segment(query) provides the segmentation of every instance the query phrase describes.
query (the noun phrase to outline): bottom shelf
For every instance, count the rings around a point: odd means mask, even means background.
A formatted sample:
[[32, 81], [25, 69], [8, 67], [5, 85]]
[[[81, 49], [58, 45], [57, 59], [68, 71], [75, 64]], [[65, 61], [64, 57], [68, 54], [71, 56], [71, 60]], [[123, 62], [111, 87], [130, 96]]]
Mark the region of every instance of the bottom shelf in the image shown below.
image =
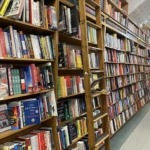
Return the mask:
[[[139, 110], [139, 111], [138, 111], [129, 118], [117, 131], [116, 130], [114, 134], [110, 135], [110, 139], [111, 138], [117, 133], [118, 133], [118, 131], [124, 127], [128, 122], [128, 121], [134, 117], [138, 112], [140, 112], [140, 110], [144, 108], [144, 107], [147, 103], [140, 109]], [[149, 102], [150, 102], [150, 101], [149, 100]]]

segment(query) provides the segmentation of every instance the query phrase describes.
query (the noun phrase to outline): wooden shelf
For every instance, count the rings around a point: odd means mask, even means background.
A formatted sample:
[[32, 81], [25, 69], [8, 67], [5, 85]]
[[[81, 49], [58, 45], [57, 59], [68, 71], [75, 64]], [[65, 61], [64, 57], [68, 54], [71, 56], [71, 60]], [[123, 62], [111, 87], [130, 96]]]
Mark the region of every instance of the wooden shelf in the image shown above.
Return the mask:
[[73, 4], [67, 0], [60, 0], [58, 1], [70, 7], [73, 7], [75, 5]]
[[104, 73], [104, 70], [101, 70], [91, 69], [91, 73]]
[[88, 4], [95, 8], [100, 8], [100, 5], [95, 2], [96, 1], [89, 0], [85, 0], [87, 4]]
[[124, 64], [126, 62], [104, 62], [104, 63], [117, 64]]
[[123, 76], [125, 75], [115, 75], [113, 76], [107, 76], [104, 78], [110, 78]]
[[87, 25], [94, 28], [98, 30], [99, 29], [101, 29], [101, 26], [95, 24], [90, 21], [87, 21]]
[[87, 12], [86, 14], [87, 18], [92, 19], [90, 20], [96, 21], [96, 17], [94, 16], [93, 16]]
[[26, 58], [6, 58], [2, 57], [4, 58], [0, 57], [0, 62], [5, 62], [16, 63], [14, 62], [19, 63], [17, 62], [26, 63], [41, 63], [54, 62], [54, 60], [42, 59]]
[[95, 116], [94, 117], [93, 123], [94, 122], [95, 122], [107, 116], [109, 114], [105, 113], [101, 113]]
[[31, 33], [33, 34], [37, 34], [35, 33], [40, 34], [49, 34], [49, 33], [51, 34], [55, 32], [56, 31], [54, 31], [50, 29], [46, 29], [46, 28], [34, 25], [32, 25], [32, 24], [17, 20], [11, 19], [4, 17], [0, 16], [0, 22], [2, 22], [2, 23], [1, 25], [5, 28], [10, 25], [11, 25], [18, 30], [20, 30], [26, 32], [26, 30], [29, 34], [29, 31], [31, 35]]
[[73, 37], [74, 36], [70, 36], [64, 33], [59, 33], [59, 42], [66, 42], [64, 43], [75, 45], [79, 45], [80, 47], [81, 43], [81, 39]]
[[63, 97], [58, 97], [58, 100], [66, 99], [77, 96], [84, 95], [85, 93], [84, 91], [83, 93], [79, 93], [70, 95]]
[[20, 94], [6, 97], [2, 98], [0, 98], [0, 101], [4, 101], [16, 99], [21, 98], [29, 97], [30, 96], [34, 96], [40, 94], [46, 93], [50, 91], [52, 89], [48, 89], [48, 90], [39, 91], [39, 92], [30, 93]]
[[[12, 136], [14, 134], [16, 134], [28, 129], [33, 127], [37, 125], [39, 124], [37, 124], [35, 125], [25, 126], [24, 128], [17, 130], [9, 130], [1, 133], [3, 134], [0, 134], [0, 139], [7, 138], [5, 137]], [[43, 120], [40, 122], [44, 122], [49, 120], [53, 118], [54, 117], [50, 117], [48, 118]]]
[[72, 70], [83, 71], [83, 68], [59, 68], [58, 71], [69, 71], [67, 70], [71, 71]]
[[82, 136], [75, 139], [67, 148], [70, 148], [71, 147], [75, 144], [81, 139], [88, 135], [88, 133], [83, 135]]
[[104, 140], [105, 142], [105, 138], [106, 140], [109, 136], [109, 134], [105, 133], [103, 134], [97, 139], [95, 143], [95, 147], [98, 147]]
[[111, 49], [122, 52], [125, 52], [125, 50], [122, 50], [110, 47], [106, 45], [105, 46], [105, 47]]
[[71, 121], [76, 120], [86, 115], [87, 113], [86, 112], [81, 114], [79, 115], [81, 116], [71, 118], [71, 119], [61, 122], [60, 122], [58, 126], [63, 126], [70, 122], [73, 122]]
[[93, 47], [89, 46], [88, 49], [91, 51], [95, 51], [95, 52], [99, 51], [103, 51], [103, 49], [101, 48]]

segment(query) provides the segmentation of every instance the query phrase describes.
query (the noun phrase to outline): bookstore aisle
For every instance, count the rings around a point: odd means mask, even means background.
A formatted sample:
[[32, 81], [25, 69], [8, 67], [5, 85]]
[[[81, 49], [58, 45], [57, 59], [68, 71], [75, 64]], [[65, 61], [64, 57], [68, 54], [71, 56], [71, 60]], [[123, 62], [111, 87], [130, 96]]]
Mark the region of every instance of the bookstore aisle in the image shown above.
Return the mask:
[[142, 110], [137, 113], [120, 131], [113, 137], [112, 136], [111, 143], [111, 150], [149, 150], [150, 148], [150, 141], [149, 143], [150, 135], [150, 103], [146, 105], [145, 105]]

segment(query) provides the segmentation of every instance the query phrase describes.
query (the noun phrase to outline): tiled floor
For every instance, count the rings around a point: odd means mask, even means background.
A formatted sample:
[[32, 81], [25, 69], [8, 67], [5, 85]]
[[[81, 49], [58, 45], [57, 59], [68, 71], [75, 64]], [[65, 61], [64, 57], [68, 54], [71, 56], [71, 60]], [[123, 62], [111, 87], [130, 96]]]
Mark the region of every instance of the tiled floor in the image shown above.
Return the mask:
[[150, 150], [150, 103], [149, 103], [139, 112], [131, 119], [129, 121], [116, 135], [115, 134], [111, 140], [111, 150]]

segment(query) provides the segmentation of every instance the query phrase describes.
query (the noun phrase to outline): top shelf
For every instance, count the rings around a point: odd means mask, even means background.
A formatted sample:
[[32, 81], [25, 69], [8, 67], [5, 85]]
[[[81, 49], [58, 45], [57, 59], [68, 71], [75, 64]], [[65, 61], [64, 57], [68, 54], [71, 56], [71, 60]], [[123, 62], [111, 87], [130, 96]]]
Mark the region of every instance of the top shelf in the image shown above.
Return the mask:
[[99, 4], [94, 1], [90, 0], [86, 0], [86, 3], [90, 5], [95, 8], [100, 8], [100, 4]]
[[108, 0], [109, 3], [114, 6], [116, 10], [120, 12], [126, 17], [127, 17], [127, 14], [120, 8], [111, 0]]
[[1, 25], [4, 29], [5, 28], [8, 26], [12, 25], [13, 27], [14, 28], [15, 28], [22, 31], [27, 31], [25, 32], [36, 34], [34, 33], [43, 34], [53, 33], [56, 31], [49, 29], [39, 26], [37, 26], [32, 24], [17, 20], [11, 19], [4, 17], [0, 16], [0, 19]]
[[73, 4], [67, 0], [60, 0], [58, 1], [70, 7], [73, 7], [75, 5]]

